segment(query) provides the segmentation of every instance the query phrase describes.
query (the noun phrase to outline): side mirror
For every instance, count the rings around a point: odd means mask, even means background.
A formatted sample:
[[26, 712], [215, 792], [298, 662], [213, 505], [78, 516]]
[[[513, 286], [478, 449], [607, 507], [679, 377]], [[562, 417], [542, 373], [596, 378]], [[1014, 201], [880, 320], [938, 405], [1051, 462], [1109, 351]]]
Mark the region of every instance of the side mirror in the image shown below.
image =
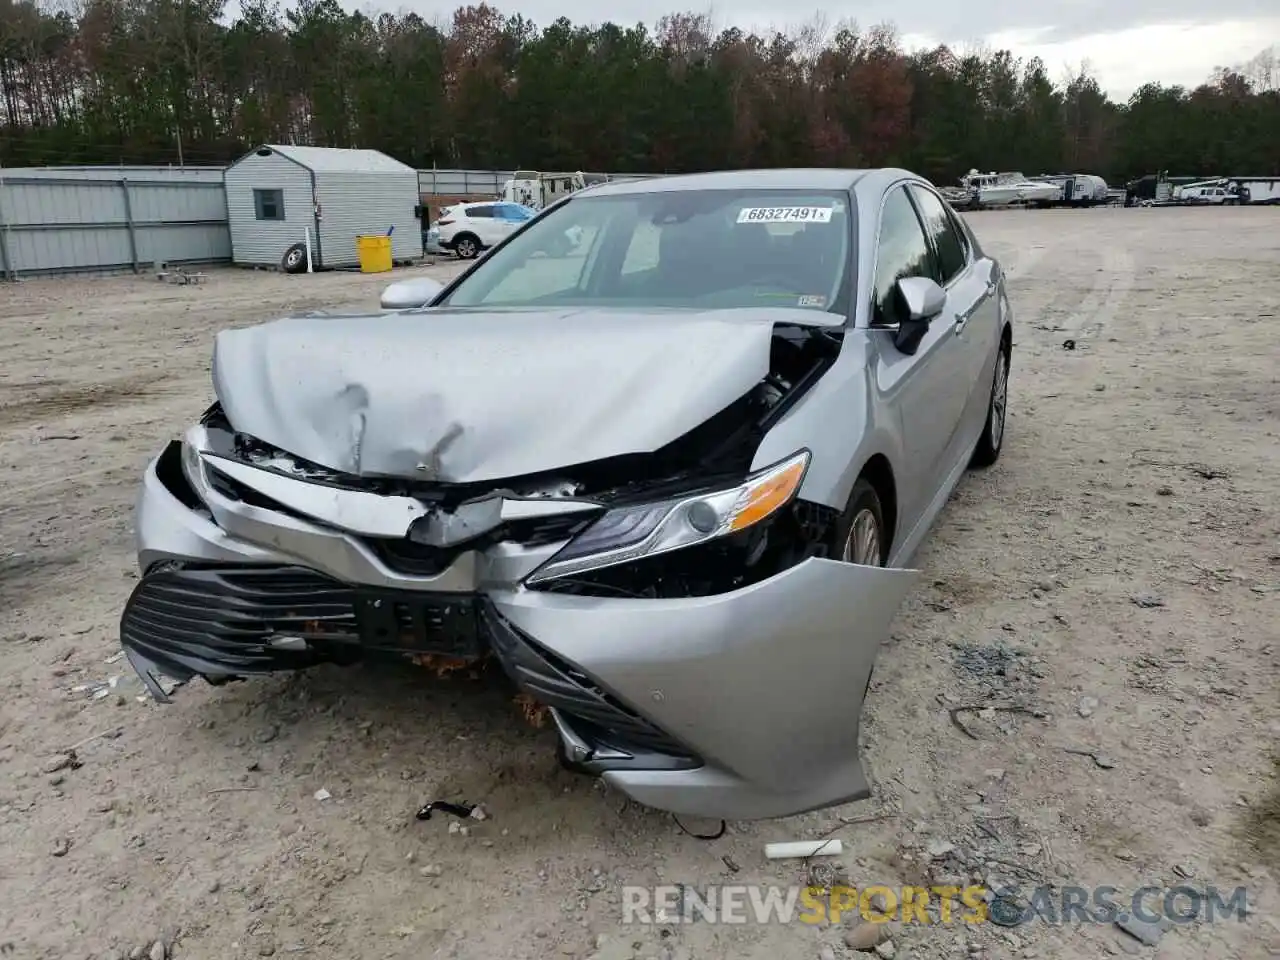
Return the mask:
[[444, 285], [437, 280], [427, 277], [418, 277], [393, 283], [384, 289], [380, 299], [380, 308], [393, 310], [408, 309], [427, 305], [444, 289]]
[[907, 277], [897, 281], [897, 289], [908, 320], [918, 322], [928, 322], [942, 312], [946, 301], [946, 293], [933, 279], [925, 277]]
[[896, 289], [904, 318], [895, 334], [894, 343], [901, 352], [910, 355], [916, 352], [932, 320], [943, 311], [946, 301], [946, 292], [930, 277], [906, 277], [897, 281]]

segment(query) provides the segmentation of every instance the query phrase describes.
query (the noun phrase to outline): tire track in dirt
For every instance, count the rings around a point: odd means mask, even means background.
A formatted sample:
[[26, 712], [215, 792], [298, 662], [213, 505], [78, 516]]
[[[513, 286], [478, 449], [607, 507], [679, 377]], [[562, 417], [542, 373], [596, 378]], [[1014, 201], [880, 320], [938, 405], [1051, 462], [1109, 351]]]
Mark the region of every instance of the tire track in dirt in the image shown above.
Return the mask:
[[0, 404], [0, 428], [37, 423], [70, 415], [89, 408], [101, 409], [145, 401], [165, 392], [160, 385], [171, 379], [166, 375], [159, 375], [142, 383], [135, 377], [98, 384], [92, 384], [43, 392], [39, 386], [34, 388], [36, 394], [16, 401]]

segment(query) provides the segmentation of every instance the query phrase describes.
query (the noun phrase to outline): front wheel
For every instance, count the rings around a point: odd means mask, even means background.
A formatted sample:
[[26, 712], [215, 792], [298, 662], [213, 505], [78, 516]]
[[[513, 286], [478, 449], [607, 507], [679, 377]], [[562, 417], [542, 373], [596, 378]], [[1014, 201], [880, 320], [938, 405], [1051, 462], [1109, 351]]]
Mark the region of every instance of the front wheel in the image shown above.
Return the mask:
[[998, 351], [986, 423], [970, 464], [976, 467], [985, 467], [994, 464], [999, 457], [1001, 452], [1006, 423], [1009, 363], [1009, 354], [1003, 344]]
[[847, 507], [837, 523], [832, 540], [834, 557], [842, 562], [872, 566], [883, 566], [887, 558], [889, 544], [885, 531], [882, 505], [874, 486], [863, 476], [855, 482]]

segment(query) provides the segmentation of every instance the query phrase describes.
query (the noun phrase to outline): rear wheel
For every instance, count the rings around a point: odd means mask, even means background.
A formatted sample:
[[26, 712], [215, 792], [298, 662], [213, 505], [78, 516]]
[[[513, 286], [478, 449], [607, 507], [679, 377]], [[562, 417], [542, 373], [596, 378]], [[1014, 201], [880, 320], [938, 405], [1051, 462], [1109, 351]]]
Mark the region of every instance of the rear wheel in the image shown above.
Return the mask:
[[454, 249], [460, 258], [465, 259], [472, 259], [476, 257], [479, 251], [480, 246], [477, 238], [469, 234], [463, 234], [454, 240]]
[[992, 465], [999, 457], [1002, 447], [1006, 421], [1009, 360], [1008, 350], [1002, 345], [997, 355], [987, 418], [981, 437], [972, 457], [971, 466], [984, 467]]

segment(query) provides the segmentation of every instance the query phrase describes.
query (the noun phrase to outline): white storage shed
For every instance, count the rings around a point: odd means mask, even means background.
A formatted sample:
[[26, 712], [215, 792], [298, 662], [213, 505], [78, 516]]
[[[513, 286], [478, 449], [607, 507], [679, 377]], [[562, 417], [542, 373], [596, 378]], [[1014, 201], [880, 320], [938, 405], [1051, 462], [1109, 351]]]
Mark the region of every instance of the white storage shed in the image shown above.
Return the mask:
[[393, 261], [402, 261], [423, 255], [421, 225], [417, 215], [420, 202], [417, 170], [374, 150], [262, 145], [227, 167], [224, 178], [233, 263], [242, 265], [279, 267], [289, 272], [305, 272], [307, 232], [309, 227], [313, 268], [320, 269], [358, 265], [356, 238], [361, 235], [385, 235], [391, 230]]

